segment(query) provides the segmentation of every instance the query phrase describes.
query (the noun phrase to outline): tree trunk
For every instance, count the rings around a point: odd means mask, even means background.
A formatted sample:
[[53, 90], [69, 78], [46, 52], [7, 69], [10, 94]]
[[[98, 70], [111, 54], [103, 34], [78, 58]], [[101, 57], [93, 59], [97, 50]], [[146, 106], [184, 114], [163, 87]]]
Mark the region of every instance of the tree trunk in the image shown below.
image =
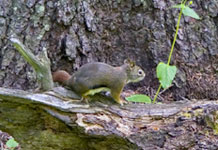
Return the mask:
[[[179, 0], [155, 1], [146, 0], [144, 1], [137, 0], [105, 1], [85, 1], [81, 0], [77, 1], [46, 1], [42, 0], [38, 1], [33, 0], [23, 1], [2, 0], [0, 4], [0, 21], [1, 41], [0, 66], [1, 70], [0, 75], [0, 86], [17, 88], [22, 89], [33, 89], [37, 87], [32, 69], [14, 49], [7, 37], [13, 35], [19, 37], [22, 42], [36, 54], [46, 48], [52, 63], [52, 70], [65, 69], [71, 73], [83, 64], [93, 61], [101, 61], [113, 65], [118, 65], [122, 64], [124, 59], [129, 57], [136, 61], [145, 71], [147, 75], [145, 80], [138, 85], [147, 87], [151, 87], [156, 90], [158, 82], [155, 75], [155, 68], [158, 62], [162, 61], [166, 62], [170, 50], [170, 46], [175, 32], [175, 27], [178, 14], [178, 10], [169, 7], [180, 2]], [[217, 26], [217, 13], [218, 1], [207, 1], [195, 0], [192, 6], [202, 18], [201, 20], [195, 20], [188, 17], [182, 17], [178, 38], [173, 56], [172, 64], [175, 64], [179, 70], [171, 91], [175, 98], [179, 99], [182, 97], [216, 99], [218, 92], [217, 80], [218, 63]]]

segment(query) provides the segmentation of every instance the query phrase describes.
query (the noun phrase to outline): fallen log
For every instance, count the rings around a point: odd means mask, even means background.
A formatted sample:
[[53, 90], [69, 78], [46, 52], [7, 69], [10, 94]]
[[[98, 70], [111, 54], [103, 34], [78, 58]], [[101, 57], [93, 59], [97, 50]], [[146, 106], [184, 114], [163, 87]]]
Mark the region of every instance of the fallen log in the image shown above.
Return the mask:
[[[58, 87], [50, 91], [42, 93], [32, 93], [25, 91], [12, 89], [0, 88], [0, 98], [5, 101], [23, 104], [34, 105], [43, 109], [53, 116], [63, 121], [70, 126], [74, 126], [76, 125], [83, 128], [86, 133], [94, 135], [109, 135], [113, 134], [127, 139], [142, 149], [166, 149], [197, 148], [201, 148], [203, 142], [203, 146], [207, 148], [210, 147], [218, 148], [218, 142], [217, 138], [218, 130], [218, 100], [210, 101], [203, 100], [201, 101], [186, 101], [176, 102], [169, 104], [128, 104], [121, 106], [115, 103], [109, 98], [99, 95], [93, 96], [88, 104], [79, 100], [73, 92], [64, 88]], [[197, 141], [200, 136], [201, 138], [200, 142]], [[208, 141], [213, 144], [208, 145]]]

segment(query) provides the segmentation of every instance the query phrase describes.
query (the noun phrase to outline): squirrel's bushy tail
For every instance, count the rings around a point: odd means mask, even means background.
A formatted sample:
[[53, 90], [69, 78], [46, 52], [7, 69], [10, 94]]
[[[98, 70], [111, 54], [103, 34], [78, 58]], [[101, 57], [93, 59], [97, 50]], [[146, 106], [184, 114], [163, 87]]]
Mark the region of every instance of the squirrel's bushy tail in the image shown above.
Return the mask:
[[57, 71], [52, 74], [53, 80], [55, 82], [57, 82], [63, 85], [66, 85], [68, 80], [71, 78], [71, 75], [67, 72], [63, 70], [59, 70]]

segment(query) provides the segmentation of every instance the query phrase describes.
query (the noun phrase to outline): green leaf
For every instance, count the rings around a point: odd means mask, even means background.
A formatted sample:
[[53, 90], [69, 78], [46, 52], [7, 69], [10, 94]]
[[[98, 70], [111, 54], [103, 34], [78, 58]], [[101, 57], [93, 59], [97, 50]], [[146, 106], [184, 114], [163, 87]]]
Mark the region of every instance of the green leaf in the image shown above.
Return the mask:
[[186, 6], [183, 4], [179, 4], [177, 5], [173, 5], [172, 8], [184, 8]]
[[200, 19], [200, 18], [196, 12], [192, 9], [187, 6], [185, 6], [182, 13], [186, 16], [188, 16], [196, 19]]
[[14, 148], [18, 146], [19, 144], [13, 139], [15, 138], [13, 138], [9, 139], [6, 143], [7, 147], [10, 148]]
[[176, 74], [177, 69], [176, 66], [171, 66], [166, 64], [162, 62], [160, 62], [157, 67], [157, 76], [161, 85], [164, 89], [168, 88], [171, 84]]
[[147, 103], [151, 103], [151, 101], [150, 97], [146, 96], [148, 95], [138, 94], [134, 94], [136, 95], [131, 95], [131, 96], [124, 98], [128, 101], [135, 102]]

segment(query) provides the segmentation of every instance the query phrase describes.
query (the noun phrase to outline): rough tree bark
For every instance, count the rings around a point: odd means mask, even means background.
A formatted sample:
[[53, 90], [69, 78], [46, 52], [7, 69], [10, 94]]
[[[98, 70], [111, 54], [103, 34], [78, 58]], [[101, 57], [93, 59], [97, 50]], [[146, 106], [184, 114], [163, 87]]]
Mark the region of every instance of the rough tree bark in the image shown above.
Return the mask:
[[[105, 1], [100, 1], [96, 0], [86, 1], [81, 0], [75, 1], [58, 1], [30, 0], [24, 1], [2, 0], [0, 4], [0, 44], [1, 48], [0, 59], [0, 85], [4, 87], [12, 87], [22, 89], [33, 89], [36, 87], [34, 74], [31, 68], [14, 49], [8, 39], [9, 35], [16, 34], [22, 41], [22, 42], [37, 55], [43, 48], [47, 48], [51, 61], [53, 70], [62, 69], [68, 70], [71, 73], [81, 65], [87, 62], [94, 61], [100, 61], [115, 65], [120, 65], [127, 56], [136, 61], [147, 73], [146, 80], [138, 85], [155, 88], [156, 90], [158, 82], [155, 75], [155, 67], [159, 61], [166, 61], [168, 56], [172, 39], [175, 31], [175, 27], [178, 14], [178, 10], [169, 7], [181, 1], [167, 0], [168, 1], [159, 0], [146, 0], [142, 1], [138, 0], [125, 0], [117, 1], [113, 0]], [[172, 89], [174, 98], [180, 99], [180, 97], [216, 99], [218, 94], [217, 77], [218, 64], [217, 35], [217, 13], [218, 1], [209, 1], [195, 0], [192, 6], [203, 19], [199, 21], [184, 16], [181, 21], [181, 26], [172, 63], [176, 65], [179, 70], [177, 74], [176, 81]]]
[[[0, 87], [6, 87], [27, 90], [33, 90], [37, 87], [36, 78], [32, 69], [22, 57], [14, 48], [9, 40], [12, 35], [19, 38], [34, 54], [38, 55], [42, 50], [47, 49], [53, 71], [59, 69], [64, 69], [72, 73], [81, 65], [93, 61], [100, 61], [108, 63], [112, 65], [120, 65], [126, 57], [133, 59], [147, 72], [146, 79], [138, 85], [143, 86], [142, 92], [150, 92], [143, 90], [149, 87], [156, 90], [158, 82], [155, 75], [155, 67], [159, 61], [167, 61], [168, 56], [175, 29], [178, 14], [178, 10], [169, 7], [180, 2], [179, 0], [101, 0], [79, 0], [75, 1], [67, 0], [22, 0], [18, 1], [12, 0], [0, 0]], [[195, 0], [192, 6], [203, 19], [199, 21], [186, 17], [182, 17], [181, 24], [172, 63], [176, 65], [179, 70], [176, 77], [176, 80], [171, 88], [161, 96], [168, 100], [180, 100], [181, 98], [215, 100], [218, 96], [218, 43], [217, 27], [218, 25], [218, 1], [213, 1]], [[186, 141], [186, 135], [194, 139], [187, 141], [187, 146], [182, 145], [181, 148], [191, 147], [196, 141], [195, 137], [201, 138], [200, 133], [193, 134], [194, 131], [189, 135], [186, 131], [195, 130], [198, 126], [193, 127], [187, 123], [187, 130], [179, 129], [174, 132], [167, 132], [170, 137], [162, 136], [166, 130], [159, 132], [151, 131], [151, 134], [146, 137], [142, 136], [140, 140], [145, 142], [140, 145], [150, 147], [145, 143], [150, 139], [153, 144], [163, 148], [165, 145], [163, 141], [172, 140], [168, 143], [173, 142], [173, 137], [179, 133], [182, 141]], [[173, 144], [180, 146], [177, 137]], [[217, 112], [217, 106], [213, 110], [212, 112]], [[178, 122], [178, 127], [184, 123]], [[215, 141], [214, 148], [217, 148]], [[162, 145], [158, 145], [161, 140]], [[198, 123], [198, 119], [194, 120]]]

